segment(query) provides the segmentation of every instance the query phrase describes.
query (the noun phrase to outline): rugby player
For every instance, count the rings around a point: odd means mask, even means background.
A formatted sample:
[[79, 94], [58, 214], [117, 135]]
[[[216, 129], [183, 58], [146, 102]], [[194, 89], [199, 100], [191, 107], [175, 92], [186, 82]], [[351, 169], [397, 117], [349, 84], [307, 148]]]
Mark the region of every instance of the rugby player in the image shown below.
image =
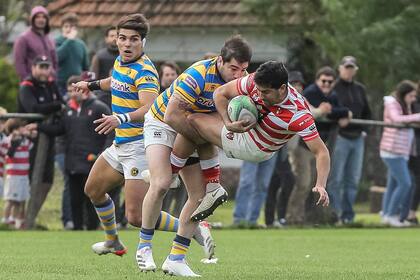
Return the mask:
[[[188, 158], [180, 159], [171, 153], [176, 135], [180, 133], [198, 142], [202, 139], [188, 123], [187, 116], [198, 112], [209, 113], [216, 111], [213, 100], [213, 94], [216, 89], [225, 83], [245, 75], [252, 55], [251, 48], [241, 36], [237, 35], [228, 39], [223, 46], [219, 55], [211, 59], [200, 61], [192, 65], [173, 82], [171, 86], [158, 97], [145, 117], [145, 144], [150, 173], [150, 187], [143, 204], [143, 222], [141, 232], [141, 241], [150, 249], [143, 252], [146, 266], [155, 267], [151, 247], [155, 223], [159, 216], [163, 198], [177, 172], [185, 165]], [[186, 264], [185, 253], [189, 246], [193, 231], [198, 222], [189, 219], [206, 192], [216, 194], [220, 203], [227, 198], [227, 193], [219, 183], [220, 174], [217, 148], [202, 140], [203, 145], [194, 145], [192, 149], [197, 149], [200, 159], [201, 172], [191, 173], [191, 176], [200, 176], [197, 180], [200, 184], [186, 186], [188, 194], [188, 199], [180, 215], [180, 226], [173, 243], [171, 253], [162, 266], [163, 270], [171, 274], [183, 276], [196, 276]], [[186, 179], [181, 170], [181, 178]]]
[[[119, 55], [115, 61], [111, 77], [91, 82], [80, 82], [74, 85], [79, 91], [96, 90], [111, 90], [112, 98], [112, 115], [105, 115], [94, 122], [98, 124], [95, 130], [100, 134], [107, 134], [115, 129], [115, 139], [113, 144], [102, 153], [96, 161], [89, 175], [85, 188], [85, 192], [89, 197], [94, 205], [105, 232], [106, 241], [94, 244], [92, 248], [95, 253], [100, 254], [113, 253], [120, 256], [126, 253], [127, 249], [119, 239], [115, 219], [114, 203], [107, 192], [120, 185], [124, 180], [126, 209], [126, 215], [129, 223], [140, 228], [142, 223], [141, 207], [149, 185], [141, 178], [141, 172], [147, 168], [143, 136], [143, 128], [144, 116], [159, 93], [159, 83], [157, 71], [151, 60], [144, 54], [143, 50], [149, 29], [148, 20], [141, 14], [133, 14], [122, 17], [117, 26], [117, 44], [119, 51]], [[177, 219], [165, 212], [159, 212], [157, 219], [153, 227], [159, 230], [172, 231], [177, 231], [179, 223]], [[194, 230], [194, 236], [200, 245], [204, 245], [203, 239], [212, 239], [207, 228], [203, 229], [197, 226]], [[143, 269], [143, 261], [136, 256], [139, 268]], [[138, 246], [138, 251], [142, 249]]]

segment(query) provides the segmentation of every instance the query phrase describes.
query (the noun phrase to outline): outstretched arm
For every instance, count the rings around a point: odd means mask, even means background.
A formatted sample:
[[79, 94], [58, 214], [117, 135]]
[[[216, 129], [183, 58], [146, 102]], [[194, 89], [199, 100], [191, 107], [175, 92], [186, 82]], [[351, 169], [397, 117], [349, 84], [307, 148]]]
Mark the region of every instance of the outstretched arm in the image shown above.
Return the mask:
[[311, 140], [305, 142], [310, 150], [314, 155], [316, 159], [317, 180], [315, 186], [312, 190], [314, 192], [318, 192], [320, 196], [319, 201], [318, 199], [317, 205], [321, 203], [323, 207], [328, 206], [329, 202], [329, 198], [327, 193], [325, 189], [327, 181], [330, 168], [330, 159], [329, 152], [327, 148], [324, 143], [319, 136]]

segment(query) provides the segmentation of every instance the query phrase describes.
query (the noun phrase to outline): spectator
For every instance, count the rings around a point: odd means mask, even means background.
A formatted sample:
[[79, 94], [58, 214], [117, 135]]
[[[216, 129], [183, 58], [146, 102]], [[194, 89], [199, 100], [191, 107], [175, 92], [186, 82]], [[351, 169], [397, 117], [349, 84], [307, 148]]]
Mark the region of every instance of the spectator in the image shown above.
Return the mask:
[[172, 83], [179, 75], [181, 72], [180, 67], [175, 63], [170, 61], [166, 61], [161, 64], [159, 74], [160, 80], [161, 92], [162, 92], [168, 88]]
[[[72, 84], [83, 80], [78, 76], [71, 76], [68, 81], [68, 92], [70, 99], [60, 122], [54, 125], [42, 124], [31, 124], [29, 128], [38, 130], [47, 134], [56, 136], [62, 134], [66, 134], [65, 159], [65, 170], [69, 177], [71, 209], [74, 225], [74, 230], [82, 230], [84, 225], [83, 216], [87, 217], [86, 226], [88, 230], [93, 230], [97, 229], [99, 222], [96, 212], [92, 204], [88, 198], [84, 193], [84, 187], [90, 171], [96, 159], [103, 150], [106, 140], [106, 135], [96, 133], [93, 121], [99, 118], [104, 114], [110, 114], [110, 109], [102, 102], [98, 100], [89, 92], [81, 95], [74, 90]], [[87, 210], [85, 214], [84, 208]]]
[[16, 229], [24, 229], [25, 208], [25, 204], [29, 197], [29, 158], [29, 151], [32, 147], [32, 143], [27, 136], [29, 135], [24, 127], [25, 122], [20, 119], [9, 119], [6, 124], [6, 129], [9, 135], [7, 141], [6, 168], [6, 174], [4, 190], [5, 209], [4, 210], [3, 223], [10, 224], [14, 223]]
[[32, 9], [30, 19], [31, 27], [15, 41], [14, 48], [14, 60], [17, 73], [21, 81], [28, 77], [31, 73], [34, 58], [42, 55], [47, 57], [52, 64], [52, 69], [51, 74], [54, 74], [57, 69], [57, 58], [54, 43], [48, 35], [50, 30], [48, 10], [41, 6], [37, 6]]
[[105, 47], [97, 51], [95, 55], [92, 58], [90, 71], [94, 72], [96, 79], [103, 79], [109, 77], [110, 73], [114, 64], [115, 60], [118, 56], [118, 48], [116, 44], [117, 34], [116, 26], [112, 26], [107, 28], [104, 35]]
[[[18, 97], [18, 113], [38, 113], [53, 117], [52, 118], [54, 123], [58, 118], [55, 114], [60, 112], [62, 107], [62, 100], [55, 82], [49, 79], [53, 70], [52, 68], [51, 61], [45, 56], [38, 56], [33, 60], [33, 64], [31, 70], [32, 74], [21, 82]], [[46, 164], [44, 168], [44, 173], [42, 177], [42, 189], [48, 191], [52, 186], [54, 174], [54, 137], [50, 137], [48, 142], [47, 153]], [[31, 150], [30, 155], [30, 179], [32, 179], [32, 175], [36, 154], [38, 139], [37, 137], [34, 141], [34, 149]], [[37, 186], [32, 186], [31, 192], [39, 187]]]
[[[338, 218], [345, 224], [353, 222], [355, 214], [353, 208], [357, 192], [363, 166], [364, 148], [364, 140], [366, 133], [360, 125], [349, 124], [349, 119], [343, 118], [340, 122], [340, 127], [332, 156], [332, 168], [327, 186], [334, 211]], [[341, 61], [339, 68], [339, 78], [334, 87], [334, 90], [337, 95], [338, 103], [347, 108], [351, 111], [351, 116], [358, 119], [371, 119], [371, 112], [367, 100], [364, 86], [353, 79], [358, 69], [355, 57], [349, 56], [345, 56]]]
[[233, 216], [234, 222], [234, 226], [243, 227], [252, 227], [250, 228], [258, 227], [257, 221], [260, 213], [261, 208], [266, 200], [267, 192], [276, 162], [277, 154], [268, 160], [257, 163], [244, 161], [241, 168], [239, 183], [235, 198], [235, 206]]
[[[4, 132], [4, 127], [5, 121], [1, 119], [0, 120], [0, 199], [3, 195], [3, 189], [4, 183], [3, 179], [4, 175], [4, 171], [5, 159], [7, 151], [7, 138], [5, 133]], [[0, 107], [0, 116], [1, 116], [7, 113], [7, 110], [2, 107]]]
[[[420, 167], [420, 129], [415, 129], [415, 142], [413, 154], [410, 157], [409, 163], [409, 167], [411, 171], [412, 177], [414, 179], [413, 184], [413, 189], [414, 187], [413, 194], [409, 214], [407, 218], [407, 221], [414, 225], [418, 225], [418, 220], [416, 216], [416, 212], [418, 208], [420, 201], [420, 171], [419, 173]], [[414, 113], [420, 113], [420, 101], [419, 97], [420, 91], [420, 81], [417, 86], [417, 98], [412, 107]]]
[[77, 37], [78, 33], [78, 18], [76, 14], [72, 13], [66, 13], [62, 19], [61, 26], [62, 34], [56, 38], [56, 44], [58, 60], [58, 85], [61, 96], [65, 96], [67, 88], [66, 83], [70, 76], [75, 75], [80, 75], [83, 71], [87, 71], [89, 67], [88, 55], [87, 48], [84, 42]]
[[[289, 212], [288, 214], [290, 222], [296, 224], [301, 224], [305, 222], [305, 204], [311, 189], [312, 183], [315, 179], [315, 160], [312, 154], [307, 148], [303, 141], [299, 141], [295, 148], [291, 150], [292, 167], [296, 175], [296, 184], [289, 201]], [[312, 108], [311, 110], [317, 118], [327, 118], [333, 120], [350, 117], [351, 113], [348, 109], [339, 105], [336, 94], [332, 89], [336, 76], [335, 72], [332, 68], [327, 66], [319, 69], [316, 74], [315, 82], [307, 87], [302, 93]], [[332, 128], [332, 124], [319, 122], [315, 122], [321, 138], [324, 142], [328, 141], [330, 132]]]
[[[287, 206], [295, 181], [295, 177], [290, 166], [287, 146], [282, 148], [279, 152], [272, 177], [270, 183], [267, 194], [267, 197], [265, 205], [265, 222], [268, 227], [282, 227], [286, 226], [286, 218]], [[290, 71], [288, 81], [300, 94], [303, 90], [305, 82], [302, 73], [298, 71]], [[277, 220], [274, 219], [274, 213], [277, 208]]]
[[[412, 184], [408, 164], [408, 160], [413, 148], [414, 138], [414, 132], [412, 128], [399, 128], [385, 127], [383, 131], [380, 146], [380, 155], [388, 170], [386, 191], [383, 198], [382, 211], [382, 222], [394, 227], [402, 227], [406, 225], [404, 221], [407, 216], [410, 198]], [[412, 106], [416, 99], [416, 93], [417, 87], [412, 81], [403, 81], [398, 84], [395, 92], [390, 96], [384, 97], [384, 121], [390, 123], [403, 123], [420, 122], [420, 113], [413, 114], [412, 110]]]

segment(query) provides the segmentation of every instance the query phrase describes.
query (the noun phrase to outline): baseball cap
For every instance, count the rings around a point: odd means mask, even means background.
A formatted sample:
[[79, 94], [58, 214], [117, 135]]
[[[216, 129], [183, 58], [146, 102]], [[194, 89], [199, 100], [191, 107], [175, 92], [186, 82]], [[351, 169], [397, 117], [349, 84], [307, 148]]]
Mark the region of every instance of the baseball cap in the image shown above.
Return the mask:
[[291, 83], [296, 82], [300, 82], [301, 84], [305, 84], [305, 82], [302, 73], [299, 71], [290, 71], [288, 75], [288, 82]]
[[33, 65], [51, 65], [51, 62], [47, 56], [43, 55], [38, 55], [33, 61]]
[[340, 65], [347, 66], [352, 66], [356, 68], [358, 67], [357, 64], [356, 58], [352, 56], [344, 56], [341, 61]]

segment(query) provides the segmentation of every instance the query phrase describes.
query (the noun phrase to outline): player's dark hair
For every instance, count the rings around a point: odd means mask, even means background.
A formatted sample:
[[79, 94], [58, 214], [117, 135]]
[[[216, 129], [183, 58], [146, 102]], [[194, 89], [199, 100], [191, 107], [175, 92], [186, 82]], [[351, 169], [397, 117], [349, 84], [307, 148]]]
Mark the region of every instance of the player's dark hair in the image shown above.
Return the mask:
[[61, 23], [62, 27], [65, 23], [68, 23], [75, 26], [78, 26], [78, 18], [77, 14], [73, 13], [66, 13], [62, 18]]
[[110, 31], [118, 29], [115, 27], [117, 26], [109, 26], [109, 27], [105, 29], [104, 34], [105, 38], [106, 37], [108, 36]]
[[248, 42], [240, 35], [235, 35], [226, 40], [223, 47], [222, 46], [221, 52], [220, 54], [223, 60], [223, 62], [230, 62], [233, 58], [239, 62], [240, 63], [250, 62], [252, 55], [252, 51], [250, 46]]
[[178, 76], [181, 72], [181, 70], [179, 66], [175, 62], [171, 61], [165, 61], [160, 65], [159, 76], [161, 77], [163, 73], [163, 69], [164, 67], [168, 67], [174, 70], [177, 74]]
[[10, 118], [12, 119], [8, 119], [5, 124], [5, 130], [7, 134], [9, 134], [13, 132], [15, 130], [21, 127], [26, 125], [27, 124], [25, 120], [18, 118]]
[[268, 61], [259, 66], [255, 73], [254, 80], [256, 84], [266, 87], [278, 90], [283, 84], [287, 85], [288, 81], [288, 72], [285, 66], [282, 62], [272, 61]]
[[135, 13], [137, 14], [132, 14], [124, 16], [121, 18], [117, 25], [117, 31], [118, 33], [120, 29], [126, 29], [133, 30], [138, 32], [142, 39], [146, 38], [147, 35], [150, 29], [150, 27], [148, 21], [144, 15], [139, 13]]
[[316, 74], [316, 79], [318, 79], [323, 75], [333, 77], [335, 80], [336, 76], [336, 73], [333, 68], [332, 68], [328, 66], [324, 66], [319, 69]]

